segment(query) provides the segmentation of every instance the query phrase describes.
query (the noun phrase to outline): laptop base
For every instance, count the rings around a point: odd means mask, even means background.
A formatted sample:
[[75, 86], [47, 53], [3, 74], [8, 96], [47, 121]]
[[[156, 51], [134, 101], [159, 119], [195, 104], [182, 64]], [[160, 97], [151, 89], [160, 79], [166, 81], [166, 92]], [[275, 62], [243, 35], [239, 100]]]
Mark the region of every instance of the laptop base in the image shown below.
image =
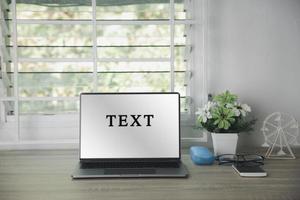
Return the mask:
[[179, 168], [88, 168], [81, 168], [80, 162], [76, 167], [75, 171], [73, 172], [72, 177], [74, 179], [78, 179], [99, 178], [152, 178], [185, 178], [189, 175], [188, 174], [187, 170], [183, 163], [179, 163]]

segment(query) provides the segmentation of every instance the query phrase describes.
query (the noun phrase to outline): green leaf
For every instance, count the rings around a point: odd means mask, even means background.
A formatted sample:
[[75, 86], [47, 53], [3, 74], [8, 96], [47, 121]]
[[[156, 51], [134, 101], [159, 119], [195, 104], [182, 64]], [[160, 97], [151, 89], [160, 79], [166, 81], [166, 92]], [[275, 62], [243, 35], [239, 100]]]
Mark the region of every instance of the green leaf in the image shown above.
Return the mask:
[[220, 123], [220, 119], [218, 119], [214, 121], [214, 125], [216, 125]]
[[221, 120], [218, 125], [218, 128], [222, 129], [223, 127], [224, 129], [224, 122], [225, 121]]
[[237, 99], [237, 95], [230, 93], [228, 90], [226, 91], [225, 92], [215, 96], [213, 99], [215, 101], [221, 104], [227, 104], [231, 103], [230, 104], [234, 103]]
[[224, 121], [224, 129], [226, 129], [226, 130], [230, 127], [230, 123], [228, 121]]
[[233, 118], [229, 118], [226, 120], [228, 120], [230, 124], [231, 124], [235, 122], [235, 119]]
[[197, 120], [200, 122], [204, 121], [203, 120], [201, 116], [198, 116]]

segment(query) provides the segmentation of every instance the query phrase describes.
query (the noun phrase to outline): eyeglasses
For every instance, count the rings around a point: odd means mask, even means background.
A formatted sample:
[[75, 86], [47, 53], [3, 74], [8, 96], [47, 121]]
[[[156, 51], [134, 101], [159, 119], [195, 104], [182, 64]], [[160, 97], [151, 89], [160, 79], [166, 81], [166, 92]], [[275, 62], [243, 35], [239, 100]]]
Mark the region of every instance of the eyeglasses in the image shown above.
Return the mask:
[[240, 165], [255, 166], [264, 165], [264, 156], [259, 155], [255, 154], [224, 154], [216, 157], [216, 161], [218, 161], [218, 164], [221, 165], [229, 165], [233, 164]]

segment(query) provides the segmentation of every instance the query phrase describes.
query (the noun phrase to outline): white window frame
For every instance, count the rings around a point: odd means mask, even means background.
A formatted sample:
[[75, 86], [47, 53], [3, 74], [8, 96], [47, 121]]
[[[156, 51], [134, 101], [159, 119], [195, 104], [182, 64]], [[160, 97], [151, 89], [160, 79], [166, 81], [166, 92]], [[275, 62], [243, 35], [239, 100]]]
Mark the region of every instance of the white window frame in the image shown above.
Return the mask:
[[[189, 87], [186, 95], [190, 104], [190, 109], [189, 113], [183, 113], [181, 117], [182, 121], [182, 126], [187, 127], [193, 126], [195, 121], [194, 114], [196, 107], [201, 106], [207, 99], [207, 66], [206, 56], [207, 36], [207, 0], [185, 0], [190, 9], [193, 9], [191, 20], [175, 20], [175, 4], [174, 0], [170, 0], [170, 20], [137, 20], [133, 21], [129, 20], [99, 21], [96, 20], [96, 0], [92, 0], [92, 21], [80, 20], [73, 21], [69, 20], [58, 21], [52, 20], [38, 20], [16, 19], [16, 0], [12, 0], [9, 7], [12, 12], [12, 30], [13, 52], [11, 56], [13, 63], [14, 71], [13, 75], [14, 83], [14, 97], [0, 97], [0, 102], [7, 101], [14, 101], [14, 112], [15, 124], [17, 127], [17, 135], [13, 141], [0, 142], [0, 148], [51, 148], [67, 148], [72, 147], [77, 148], [78, 144], [78, 139], [63, 139], [41, 140], [21, 140], [20, 128], [19, 101], [50, 101], [57, 100], [76, 101], [79, 97], [19, 97], [18, 78], [18, 62], [70, 62], [93, 62], [93, 87], [96, 91], [97, 83], [97, 65], [99, 61], [103, 62], [120, 61], [145, 61], [170, 62], [170, 79], [171, 77], [170, 91], [174, 91], [174, 74], [174, 62], [175, 58], [174, 53], [174, 30], [176, 24], [183, 24], [190, 27], [190, 38], [188, 51], [193, 52], [193, 55], [189, 62], [186, 74], [186, 80]], [[60, 24], [64, 25], [77, 24], [88, 24], [93, 26], [93, 57], [85, 59], [51, 58], [22, 58], [17, 56], [17, 25], [20, 24]], [[97, 25], [115, 25], [113, 24], [132, 25], [170, 25], [170, 58], [141, 59], [121, 58], [100, 59], [97, 55], [97, 40], [96, 29]], [[183, 137], [182, 142], [207, 141], [207, 135], [201, 138], [193, 137]], [[201, 8], [200, 12], [197, 8]], [[44, 116], [40, 115], [41, 119]]]

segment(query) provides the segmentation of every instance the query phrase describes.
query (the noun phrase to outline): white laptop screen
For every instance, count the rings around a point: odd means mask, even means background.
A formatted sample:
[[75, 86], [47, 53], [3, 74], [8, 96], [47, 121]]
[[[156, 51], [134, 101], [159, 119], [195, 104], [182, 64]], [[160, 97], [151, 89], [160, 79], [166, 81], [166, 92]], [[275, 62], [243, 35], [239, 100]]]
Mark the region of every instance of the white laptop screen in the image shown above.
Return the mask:
[[179, 141], [179, 94], [175, 93], [142, 93], [134, 94], [132, 93], [110, 94], [81, 94], [80, 111], [80, 159], [112, 159], [135, 158], [179, 158]]

